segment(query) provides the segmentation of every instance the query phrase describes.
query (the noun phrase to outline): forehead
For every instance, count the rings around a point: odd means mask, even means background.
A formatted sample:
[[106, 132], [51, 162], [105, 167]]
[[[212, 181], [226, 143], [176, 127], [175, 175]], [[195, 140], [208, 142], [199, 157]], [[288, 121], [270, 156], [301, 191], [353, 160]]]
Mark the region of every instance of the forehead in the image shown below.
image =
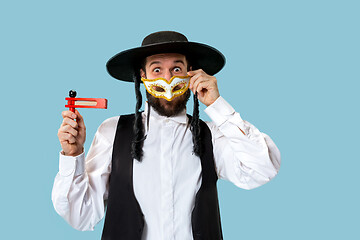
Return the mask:
[[148, 56], [146, 59], [146, 65], [149, 65], [155, 62], [160, 63], [158, 64], [165, 63], [172, 63], [176, 62], [181, 61], [185, 64], [186, 63], [186, 59], [185, 55], [180, 54], [176, 53], [161, 53], [163, 54], [159, 54]]

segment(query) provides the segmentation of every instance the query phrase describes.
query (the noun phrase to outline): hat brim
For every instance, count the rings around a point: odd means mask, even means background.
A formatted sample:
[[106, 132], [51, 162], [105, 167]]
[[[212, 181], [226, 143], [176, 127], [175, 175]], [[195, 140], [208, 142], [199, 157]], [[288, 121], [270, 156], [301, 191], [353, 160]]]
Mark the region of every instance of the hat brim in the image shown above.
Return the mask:
[[193, 70], [202, 69], [209, 75], [213, 75], [220, 71], [225, 64], [225, 58], [223, 54], [216, 49], [210, 46], [204, 44], [192, 42], [169, 42], [167, 43], [154, 44], [126, 50], [115, 55], [108, 61], [106, 65], [108, 73], [113, 77], [119, 80], [133, 82], [135, 74], [139, 74], [140, 64], [146, 57], [157, 54], [164, 53], [178, 53], [183, 54], [190, 59]]

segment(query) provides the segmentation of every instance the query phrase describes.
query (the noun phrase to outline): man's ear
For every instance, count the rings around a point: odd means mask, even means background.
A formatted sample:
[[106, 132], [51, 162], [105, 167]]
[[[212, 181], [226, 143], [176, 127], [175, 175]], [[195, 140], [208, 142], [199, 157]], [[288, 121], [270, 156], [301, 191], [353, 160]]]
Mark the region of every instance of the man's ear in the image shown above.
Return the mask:
[[143, 69], [140, 69], [140, 77], [142, 78], [146, 78], [146, 75]]

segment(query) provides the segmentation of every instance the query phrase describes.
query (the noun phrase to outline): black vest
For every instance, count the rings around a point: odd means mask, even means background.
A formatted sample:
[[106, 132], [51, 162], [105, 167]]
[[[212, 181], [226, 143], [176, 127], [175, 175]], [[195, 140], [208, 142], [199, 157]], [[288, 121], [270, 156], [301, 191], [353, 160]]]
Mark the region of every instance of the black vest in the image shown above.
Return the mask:
[[[141, 240], [144, 223], [143, 213], [134, 194], [133, 185], [133, 159], [131, 156], [131, 144], [133, 137], [134, 114], [130, 115], [124, 115], [119, 118], [114, 142], [112, 160], [112, 169], [109, 182], [109, 193], [105, 221], [102, 236], [102, 240]], [[222, 234], [216, 184], [217, 180], [217, 175], [215, 171], [211, 133], [205, 122], [200, 121], [201, 141], [203, 152], [202, 156], [200, 157], [202, 170], [202, 184], [196, 196], [195, 205], [192, 214], [191, 221], [194, 240], [219, 240], [223, 239]]]

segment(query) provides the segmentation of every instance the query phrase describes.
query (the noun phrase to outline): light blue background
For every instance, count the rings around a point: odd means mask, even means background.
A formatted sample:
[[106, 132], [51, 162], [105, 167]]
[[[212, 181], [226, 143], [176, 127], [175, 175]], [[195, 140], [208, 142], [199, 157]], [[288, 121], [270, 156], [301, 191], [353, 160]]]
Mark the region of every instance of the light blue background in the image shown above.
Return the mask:
[[[227, 182], [219, 181], [219, 193], [224, 239], [360, 239], [359, 228], [359, 132], [359, 66], [360, 62], [359, 1], [321, 1], [317, 0], [287, 1], [125, 1], [14, 1], [0, 2], [0, 70], [2, 107], [1, 116], [1, 156], [0, 239], [100, 239], [103, 222], [98, 225], [94, 232], [80, 232], [72, 229], [53, 209], [51, 195], [53, 180], [58, 170], [58, 153], [60, 149], [57, 134], [68, 91], [76, 88], [79, 97], [104, 97], [109, 99], [109, 110], [82, 109], [88, 132], [86, 146], [87, 150], [99, 124], [108, 117], [132, 112], [135, 106], [133, 85], [113, 80], [105, 70], [105, 62], [119, 51], [139, 46], [144, 36], [157, 30], [177, 30], [188, 36], [189, 40], [208, 44], [222, 51], [228, 60], [225, 67], [217, 76], [221, 95], [247, 120], [272, 137], [282, 153], [282, 167], [277, 177], [265, 186], [249, 191], [239, 189]], [[202, 111], [202, 119], [209, 120]]]

